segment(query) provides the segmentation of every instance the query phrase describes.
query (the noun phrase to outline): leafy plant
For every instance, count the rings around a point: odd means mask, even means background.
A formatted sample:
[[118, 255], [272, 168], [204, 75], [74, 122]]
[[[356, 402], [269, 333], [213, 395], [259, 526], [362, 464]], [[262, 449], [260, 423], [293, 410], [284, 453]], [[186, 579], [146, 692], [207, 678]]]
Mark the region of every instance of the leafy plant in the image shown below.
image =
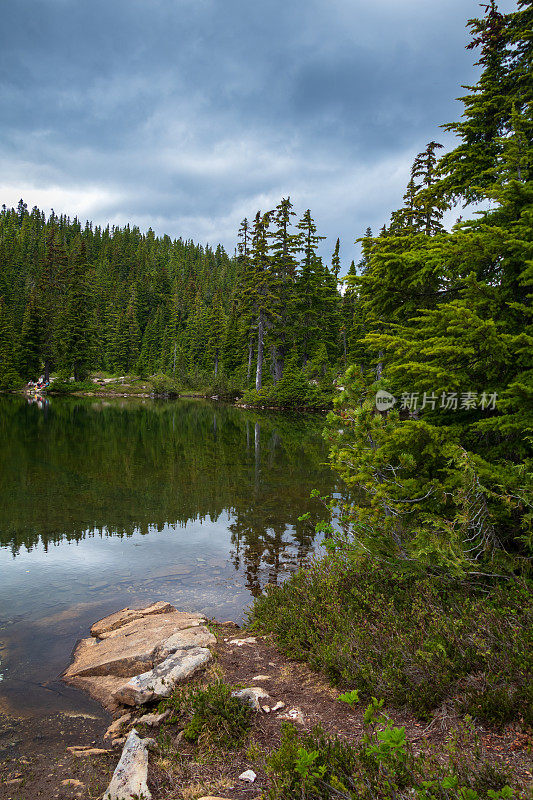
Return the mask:
[[226, 685], [222, 680], [218, 680], [204, 688], [194, 688], [175, 692], [164, 705], [173, 709], [175, 719], [183, 724], [183, 736], [188, 741], [203, 745], [207, 744], [229, 749], [241, 747], [251, 725], [252, 710], [238, 698], [232, 696], [233, 687]]

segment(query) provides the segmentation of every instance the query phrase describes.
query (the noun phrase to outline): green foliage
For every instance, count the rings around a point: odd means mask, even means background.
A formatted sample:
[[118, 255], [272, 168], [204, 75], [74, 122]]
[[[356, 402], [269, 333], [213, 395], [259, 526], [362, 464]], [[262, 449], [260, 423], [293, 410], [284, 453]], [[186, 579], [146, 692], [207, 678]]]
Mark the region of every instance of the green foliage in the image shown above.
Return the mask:
[[346, 703], [352, 707], [359, 702], [360, 698], [359, 697], [359, 693], [356, 689], [348, 692], [343, 693], [339, 695], [338, 700], [342, 702]]
[[312, 668], [321, 670], [336, 684], [355, 688], [360, 696], [380, 696], [398, 705], [407, 705], [422, 718], [428, 718], [444, 700], [454, 702], [459, 710], [487, 722], [499, 724], [522, 718], [529, 725], [533, 720], [533, 694], [527, 677], [532, 671], [533, 598], [526, 584], [516, 579], [494, 584], [487, 593], [487, 586], [425, 573], [408, 566], [403, 571], [374, 560], [354, 563], [338, 555], [317, 563], [306, 572], [300, 572], [280, 587], [272, 587], [255, 601], [250, 620], [253, 628], [273, 633], [279, 647], [291, 657], [307, 661]]
[[382, 703], [373, 698], [365, 714], [364, 732], [359, 745], [350, 745], [340, 738], [327, 736], [319, 726], [310, 733], [299, 734], [292, 724], [283, 723], [280, 747], [269, 756], [267, 763], [271, 779], [271, 787], [268, 794], [269, 800], [332, 800], [337, 797], [346, 800], [390, 800], [394, 798], [416, 797], [420, 800], [509, 800], [516, 795], [507, 782], [507, 775], [495, 769], [472, 742], [472, 732], [466, 728], [458, 730], [446, 754], [448, 758], [444, 764], [427, 753], [415, 754], [408, 742], [403, 728], [394, 727], [386, 716], [379, 711]]
[[[343, 402], [353, 410], [331, 419], [332, 463], [343, 479], [360, 492], [359, 502], [337, 509], [345, 525], [345, 542], [382, 557], [411, 559], [452, 572], [526, 568], [533, 551], [532, 415], [533, 375], [532, 279], [533, 227], [531, 44], [531, 8], [528, 2], [520, 2], [516, 11], [502, 15], [493, 2], [485, 6], [485, 18], [468, 22], [473, 35], [470, 49], [480, 49], [481, 76], [463, 100], [465, 109], [461, 122], [444, 126], [459, 135], [458, 147], [437, 160], [438, 143], [432, 142], [415, 159], [403, 206], [377, 236], [366, 235], [362, 240], [364, 257], [360, 274], [350, 271], [344, 305], [361, 318], [351, 325], [353, 368], [346, 373]], [[457, 201], [486, 200], [492, 206], [446, 232], [441, 225], [442, 211]], [[386, 389], [396, 397], [395, 411], [377, 414], [372, 397], [378, 389]], [[465, 396], [475, 399], [471, 405], [461, 403]], [[416, 408], [407, 398], [419, 398]]]
[[95, 391], [95, 386], [92, 382], [86, 381], [78, 381], [70, 380], [59, 377], [52, 382], [47, 390], [47, 394], [66, 395], [73, 394], [77, 392], [91, 391]]
[[156, 375], [152, 375], [149, 380], [153, 392], [156, 396], [175, 397], [179, 395], [180, 391], [177, 382], [167, 375], [161, 374]]
[[234, 749], [242, 746], [251, 725], [252, 710], [247, 704], [232, 695], [234, 688], [219, 680], [203, 688], [176, 689], [164, 706], [173, 710], [172, 718], [183, 725], [183, 735], [186, 740], [202, 746], [214, 746], [227, 749]]

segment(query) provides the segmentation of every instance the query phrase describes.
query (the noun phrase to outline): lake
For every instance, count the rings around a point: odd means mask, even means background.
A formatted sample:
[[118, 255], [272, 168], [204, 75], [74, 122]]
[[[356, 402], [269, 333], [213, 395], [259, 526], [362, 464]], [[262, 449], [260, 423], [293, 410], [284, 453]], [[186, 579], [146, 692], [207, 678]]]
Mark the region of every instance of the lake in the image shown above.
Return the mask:
[[[309, 499], [312, 488], [331, 493], [335, 484], [327, 464], [327, 449], [320, 433], [325, 420], [319, 416], [268, 414], [201, 400], [158, 401], [141, 399], [56, 398], [38, 404], [22, 397], [0, 396], [0, 712], [28, 715], [78, 708], [85, 700], [58, 680], [78, 639], [88, 635], [91, 623], [112, 611], [164, 599], [184, 610], [200, 611], [215, 619], [241, 621], [253, 598], [269, 583], [280, 582], [316, 551], [313, 522], [321, 518], [319, 501]], [[304, 512], [311, 512], [311, 521], [297, 520]]]

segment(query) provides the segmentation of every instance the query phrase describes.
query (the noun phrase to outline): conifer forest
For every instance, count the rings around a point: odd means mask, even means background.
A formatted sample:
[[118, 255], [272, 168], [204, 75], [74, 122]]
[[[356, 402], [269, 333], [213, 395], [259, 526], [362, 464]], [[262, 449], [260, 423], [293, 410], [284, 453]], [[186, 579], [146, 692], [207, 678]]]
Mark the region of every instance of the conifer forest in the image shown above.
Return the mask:
[[[102, 209], [104, 225], [14, 194], [0, 207], [0, 795], [8, 800], [65, 797], [153, 798], [153, 800], [526, 800], [531, 797], [533, 743], [533, 0], [483, 0], [479, 16], [466, 22], [471, 84], [461, 88], [456, 119], [391, 130], [412, 112], [405, 93], [374, 155], [352, 142], [319, 165], [325, 130], [333, 151], [336, 101], [332, 78], [346, 69], [332, 34], [350, 18], [359, 56], [382, 60], [381, 19], [366, 2], [318, 1], [298, 34], [299, 107], [317, 148], [302, 159], [297, 130], [266, 121], [257, 110], [248, 131], [233, 106], [239, 95], [247, 122], [257, 88], [232, 51], [224, 73], [213, 45], [243, 47], [248, 69], [251, 42], [224, 28], [241, 3], [146, 3], [132, 5], [138, 39], [131, 62], [105, 70], [90, 57], [98, 106], [102, 95], [127, 122], [133, 97], [143, 97], [142, 118], [128, 142], [103, 111], [93, 130], [103, 139], [81, 167], [88, 171], [101, 152], [100, 184], [73, 173], [54, 189], [36, 178], [34, 200], [84, 187], [78, 209]], [[432, 24], [449, 13], [449, 45], [459, 41], [452, 14], [442, 3], [388, 3], [388, 30], [400, 12], [408, 60], [421, 70], [428, 43], [412, 30], [421, 8]], [[169, 140], [183, 136], [168, 183], [145, 162], [134, 180], [146, 180], [146, 195], [105, 166], [161, 142], [160, 170], [172, 170]], [[179, 48], [160, 49], [163, 88], [151, 82], [146, 56], [170, 31], [194, 50], [193, 67], [175, 68]], [[201, 236], [164, 236], [158, 226], [162, 218], [234, 239], [200, 243]], [[384, 82], [381, 72], [338, 88], [347, 103]], [[32, 148], [60, 139], [46, 112], [32, 129]], [[347, 186], [353, 175], [381, 175], [388, 183], [368, 191]], [[63, 172], [43, 162], [42, 175], [65, 174], [90, 148], [77, 141]], [[228, 172], [256, 158], [249, 183], [239, 174], [232, 197]], [[320, 61], [305, 36], [328, 40]], [[219, 122], [235, 112], [235, 142]], [[343, 212], [360, 227], [346, 242]], [[158, 19], [151, 41], [138, 16]], [[312, 15], [323, 5], [324, 32]]]
[[[482, 71], [476, 85], [465, 88], [461, 120], [442, 126], [456, 136], [457, 146], [447, 152], [435, 139], [414, 160], [402, 204], [378, 232], [361, 232], [362, 258], [342, 273], [338, 239], [328, 260], [317, 254], [322, 238], [311, 210], [295, 210], [289, 197], [281, 198], [276, 208], [259, 210], [239, 225], [234, 252], [141, 231], [134, 225], [102, 227], [53, 213], [47, 218], [38, 208], [3, 208], [0, 217], [0, 382], [11, 389], [42, 373], [81, 382], [92, 372], [168, 377], [168, 385], [203, 387], [222, 395], [228, 386], [247, 403], [265, 406], [323, 408], [332, 405], [355, 409], [343, 429], [333, 423], [331, 460], [345, 479], [372, 494], [360, 530], [381, 525], [394, 549], [456, 564], [501, 549], [524, 557], [531, 552], [531, 453], [533, 382], [533, 334], [531, 312], [533, 192], [532, 159], [531, 4], [523, 0], [514, 13], [502, 14], [491, 4], [482, 18], [470, 22], [471, 44]], [[474, 211], [447, 230], [442, 223], [446, 210], [460, 205]], [[375, 414], [374, 397], [381, 389], [393, 397], [390, 413]]]

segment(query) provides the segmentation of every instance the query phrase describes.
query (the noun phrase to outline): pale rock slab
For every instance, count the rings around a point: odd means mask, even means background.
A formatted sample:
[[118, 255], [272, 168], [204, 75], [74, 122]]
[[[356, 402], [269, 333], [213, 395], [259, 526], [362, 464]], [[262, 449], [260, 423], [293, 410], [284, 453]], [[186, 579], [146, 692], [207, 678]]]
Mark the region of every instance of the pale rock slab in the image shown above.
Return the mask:
[[93, 637], [79, 641], [74, 653], [73, 661], [62, 676], [65, 682], [84, 690], [110, 710], [117, 709], [119, 702], [115, 695], [124, 685], [126, 679], [145, 674], [175, 653], [209, 646], [215, 643], [216, 639], [203, 624], [205, 616], [189, 612], [179, 612], [170, 603], [159, 602], [141, 609], [124, 609], [101, 620], [92, 626]]
[[162, 713], [156, 713], [146, 714], [138, 718], [137, 723], [142, 723], [150, 727], [154, 727], [160, 725], [164, 721], [170, 716], [170, 709]]
[[305, 725], [305, 718], [303, 712], [298, 708], [292, 708], [287, 712], [283, 714], [278, 715], [278, 718], [295, 722], [301, 725]]
[[266, 700], [270, 699], [270, 695], [261, 687], [251, 687], [232, 692], [232, 696], [237, 698], [243, 701], [252, 707], [253, 710], [260, 711], [261, 707], [260, 700]]
[[255, 644], [257, 640], [256, 641], [256, 637], [245, 637], [247, 638], [242, 638], [234, 639], [230, 640], [230, 644], [238, 646], [242, 646], [246, 644]]
[[130, 800], [134, 797], [141, 797], [145, 800], [151, 800], [151, 794], [147, 785], [148, 761], [148, 752], [144, 742], [137, 734], [136, 730], [132, 729], [126, 740], [120, 759], [115, 770], [111, 781], [104, 795], [102, 800]]
[[120, 735], [122, 728], [126, 726], [128, 722], [132, 719], [132, 715], [128, 713], [123, 715], [119, 718], [115, 720], [111, 724], [108, 728], [104, 735], [104, 740], [113, 739], [117, 738]]
[[179, 650], [184, 650], [196, 647], [208, 647], [216, 644], [216, 638], [208, 629], [203, 626], [198, 626], [179, 631], [170, 636], [158, 650], [156, 655], [158, 659], [165, 659], [170, 655]]
[[102, 635], [98, 638], [108, 640], [117, 638], [124, 639], [133, 635], [144, 635], [148, 632], [160, 631], [168, 636], [177, 631], [200, 626], [205, 621], [204, 617], [174, 610], [165, 614], [144, 616], [141, 618], [127, 622], [122, 626]]
[[133, 677], [125, 684], [114, 692], [113, 699], [126, 705], [141, 705], [170, 695], [175, 685], [185, 680], [207, 664], [212, 658], [211, 652], [206, 648], [197, 647], [186, 650], [177, 651], [151, 670]]
[[125, 624], [132, 621], [149, 615], [167, 613], [176, 610], [171, 604], [160, 601], [142, 609], [135, 609], [125, 608], [106, 617], [93, 624], [91, 628], [91, 635], [95, 637], [103, 638], [103, 635], [123, 626]]
[[106, 749], [101, 748], [97, 748], [89, 746], [67, 746], [67, 751], [76, 757], [88, 757], [98, 755], [107, 755], [110, 751]]

